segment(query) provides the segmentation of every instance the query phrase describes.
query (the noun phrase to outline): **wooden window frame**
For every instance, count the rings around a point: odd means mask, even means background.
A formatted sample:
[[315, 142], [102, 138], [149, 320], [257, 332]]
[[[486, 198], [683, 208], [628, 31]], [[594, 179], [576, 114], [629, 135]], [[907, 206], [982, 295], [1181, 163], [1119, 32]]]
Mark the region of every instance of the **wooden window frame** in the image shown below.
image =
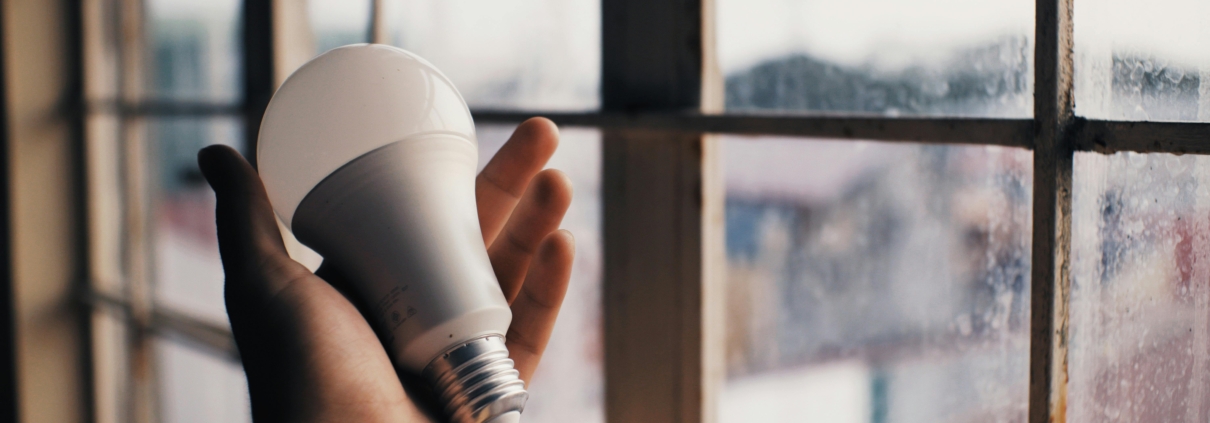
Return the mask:
[[[717, 393], [723, 378], [721, 331], [724, 310], [720, 293], [724, 275], [723, 200], [717, 141], [710, 134], [768, 135], [895, 142], [1013, 146], [1032, 150], [1034, 159], [1029, 423], [1063, 421], [1066, 416], [1070, 287], [1072, 174], [1074, 152], [1210, 154], [1210, 124], [1110, 121], [1074, 116], [1072, 0], [1036, 0], [1034, 119], [1015, 119], [726, 114], [722, 112], [722, 81], [715, 61], [712, 0], [602, 0], [602, 108], [593, 112], [472, 110], [477, 123], [513, 124], [540, 114], [562, 125], [602, 129], [605, 263], [604, 283], [606, 416], [608, 422], [659, 421], [694, 423], [715, 421]], [[291, 49], [282, 29], [290, 15], [273, 9], [283, 0], [244, 0], [245, 100], [238, 104], [145, 101], [126, 93], [111, 102], [85, 92], [88, 114], [113, 114], [132, 121], [149, 116], [243, 116], [249, 152], [253, 151], [260, 117], [284, 66], [281, 51]], [[95, 288], [87, 303], [95, 308], [119, 311], [132, 326], [132, 333], [148, 332], [180, 337], [230, 360], [238, 360], [229, 331], [223, 325], [202, 321], [126, 296]], [[381, 43], [387, 38], [381, 0], [373, 0], [368, 38]], [[83, 63], [105, 65], [85, 44]], [[85, 35], [96, 19], [85, 6]], [[139, 153], [126, 149], [131, 160]]]

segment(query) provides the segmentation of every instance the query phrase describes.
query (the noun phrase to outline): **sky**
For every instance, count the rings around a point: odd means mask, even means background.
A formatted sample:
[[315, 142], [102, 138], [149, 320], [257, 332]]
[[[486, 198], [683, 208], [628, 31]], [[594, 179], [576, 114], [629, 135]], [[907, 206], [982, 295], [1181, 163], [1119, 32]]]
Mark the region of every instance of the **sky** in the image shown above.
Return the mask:
[[1171, 61], [1189, 66], [1210, 66], [1210, 25], [1206, 22], [1210, 14], [1210, 0], [1085, 0], [1076, 2], [1075, 21], [1077, 52], [1083, 49], [1140, 52], [1153, 54]]

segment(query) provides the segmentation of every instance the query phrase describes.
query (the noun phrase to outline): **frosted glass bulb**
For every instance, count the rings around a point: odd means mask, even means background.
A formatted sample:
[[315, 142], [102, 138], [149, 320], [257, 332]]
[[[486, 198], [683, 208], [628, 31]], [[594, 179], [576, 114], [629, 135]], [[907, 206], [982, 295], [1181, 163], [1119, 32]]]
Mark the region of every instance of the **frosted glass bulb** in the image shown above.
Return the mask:
[[260, 174], [275, 210], [300, 241], [319, 253], [350, 280], [353, 298], [360, 304], [399, 369], [425, 376], [455, 422], [516, 422], [528, 396], [503, 343], [512, 314], [491, 268], [479, 227], [474, 188], [478, 152], [473, 123], [467, 106], [450, 81], [433, 66], [414, 54], [390, 46], [361, 44], [337, 48], [315, 58], [295, 71], [273, 96], [261, 124], [257, 155]]

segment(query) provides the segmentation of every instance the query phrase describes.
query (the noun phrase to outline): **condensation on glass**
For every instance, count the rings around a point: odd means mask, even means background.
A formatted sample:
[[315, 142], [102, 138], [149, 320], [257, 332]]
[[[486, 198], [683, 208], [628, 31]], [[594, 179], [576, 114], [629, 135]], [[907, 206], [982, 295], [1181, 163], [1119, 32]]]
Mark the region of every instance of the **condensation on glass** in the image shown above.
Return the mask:
[[1210, 12], [1210, 3], [1202, 0], [1077, 0], [1074, 5], [1076, 113], [1091, 118], [1140, 121], [1191, 121], [1210, 122], [1210, 26], [1206, 23]]
[[718, 0], [717, 5], [717, 40], [719, 64], [726, 79], [726, 110], [735, 111], [843, 112], [892, 116], [920, 116], [1032, 117], [1034, 2], [1005, 0], [972, 1], [948, 0]]
[[499, 109], [586, 110], [597, 109], [599, 102], [601, 43], [601, 0], [526, 0], [505, 2], [488, 0], [383, 0], [391, 42], [429, 60], [454, 82], [471, 107]]
[[153, 100], [221, 102], [234, 102], [242, 98], [242, 85], [239, 29], [241, 1], [236, 0], [146, 0], [146, 64], [148, 97]]
[[1108, 155], [1076, 153], [1072, 218], [1073, 254], [1070, 320], [1068, 422], [1205, 422], [1210, 416], [1210, 285], [1210, 235], [1210, 157], [1127, 153]]
[[[565, 172], [573, 184], [574, 197], [561, 226], [574, 234], [576, 248], [570, 284], [551, 338], [540, 365], [527, 388], [530, 394], [523, 420], [528, 423], [604, 422], [603, 324], [601, 292], [603, 269], [603, 248], [601, 231], [601, 135], [596, 129], [561, 128], [559, 148], [547, 165]], [[481, 125], [477, 128], [480, 151], [480, 170], [509, 137], [515, 127], [510, 125]]]
[[773, 138], [723, 137], [726, 186], [727, 312], [726, 346], [727, 380], [720, 399], [721, 422], [1023, 422], [1027, 413], [1032, 156], [1028, 150], [988, 146], [954, 146]]

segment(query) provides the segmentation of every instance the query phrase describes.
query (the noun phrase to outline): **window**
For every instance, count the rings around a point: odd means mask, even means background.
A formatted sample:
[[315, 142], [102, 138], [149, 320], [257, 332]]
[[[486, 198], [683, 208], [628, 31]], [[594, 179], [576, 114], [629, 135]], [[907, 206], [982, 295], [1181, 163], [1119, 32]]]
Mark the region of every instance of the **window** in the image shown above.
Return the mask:
[[720, 422], [771, 421], [1021, 421], [1028, 403], [1029, 254], [1032, 177], [1031, 152], [1013, 147], [940, 145], [784, 138], [724, 137], [723, 156], [727, 185], [726, 377], [720, 403]]
[[[266, 0], [86, 0], [83, 20], [85, 91], [90, 263], [95, 409], [100, 421], [239, 421], [247, 419], [244, 382], [223, 310], [211, 195], [194, 166], [193, 155], [200, 146], [222, 142], [252, 152], [260, 115], [274, 88], [294, 67], [335, 45], [373, 40], [417, 51], [448, 73], [472, 105], [485, 161], [518, 122], [535, 115], [549, 116], [563, 127], [563, 145], [551, 165], [568, 171], [577, 195], [564, 225], [578, 235], [573, 285], [547, 357], [533, 382], [527, 421], [710, 422], [827, 420], [847, 422], [1117, 420], [1205, 421], [1209, 303], [1202, 288], [1206, 202], [1204, 154], [1210, 154], [1210, 100], [1204, 6], [1195, 1], [954, 1], [525, 0], [521, 2], [396, 0], [278, 2]], [[319, 259], [294, 245], [309, 264]]]

